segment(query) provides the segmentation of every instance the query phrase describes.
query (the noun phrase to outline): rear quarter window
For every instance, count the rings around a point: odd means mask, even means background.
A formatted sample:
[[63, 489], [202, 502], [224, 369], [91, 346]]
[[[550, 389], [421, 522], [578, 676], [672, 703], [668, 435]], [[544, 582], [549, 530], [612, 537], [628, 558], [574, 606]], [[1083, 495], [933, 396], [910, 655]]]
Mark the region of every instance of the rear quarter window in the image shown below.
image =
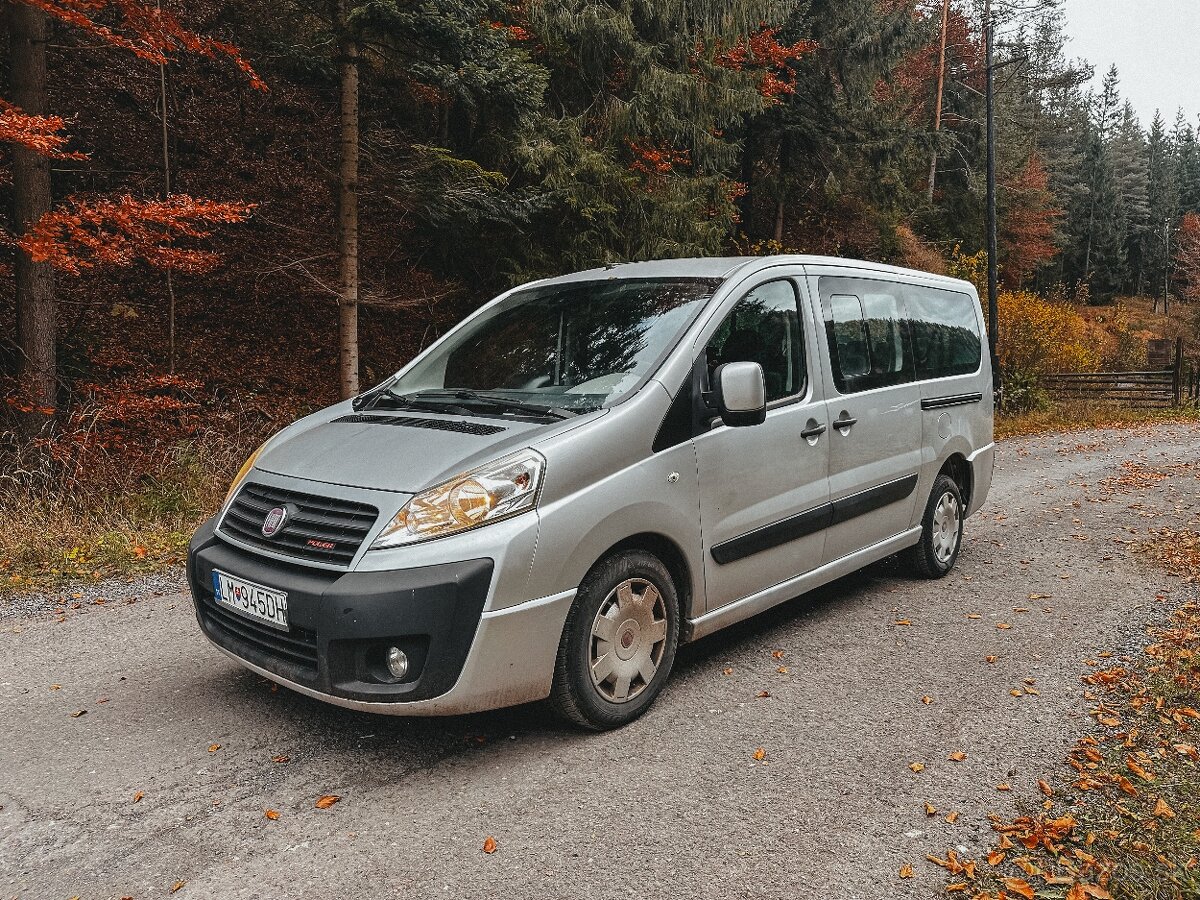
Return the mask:
[[915, 286], [909, 286], [906, 292], [911, 338], [917, 378], [923, 380], [976, 373], [981, 363], [982, 339], [974, 300], [966, 293]]

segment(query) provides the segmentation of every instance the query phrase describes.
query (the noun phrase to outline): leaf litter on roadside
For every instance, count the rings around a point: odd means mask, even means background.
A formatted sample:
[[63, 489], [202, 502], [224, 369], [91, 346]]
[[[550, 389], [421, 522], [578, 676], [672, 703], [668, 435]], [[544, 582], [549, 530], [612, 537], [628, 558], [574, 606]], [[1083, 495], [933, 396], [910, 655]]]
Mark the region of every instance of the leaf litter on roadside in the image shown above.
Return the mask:
[[[1152, 641], [1138, 658], [1124, 656], [1116, 666], [1113, 653], [1096, 654], [1105, 664], [1090, 659], [1082, 677], [1096, 730], [1079, 738], [1067, 756], [1068, 773], [1056, 785], [1044, 777], [1035, 781], [1042, 808], [1008, 819], [992, 813], [989, 822], [998, 839], [985, 855], [988, 868], [970, 875], [952, 870], [954, 857], [929, 857], [950, 873], [944, 890], [979, 900], [1105, 900], [1127, 898], [1175, 900], [1200, 896], [1200, 751], [1197, 747], [1200, 716], [1195, 699], [1200, 692], [1200, 607], [1193, 601], [1182, 606], [1167, 625], [1151, 630]], [[1165, 545], [1152, 543], [1176, 573], [1200, 581], [1200, 535], [1172, 535]], [[1031, 678], [1018, 693], [1034, 692]], [[996, 788], [1012, 790], [1006, 782]]]

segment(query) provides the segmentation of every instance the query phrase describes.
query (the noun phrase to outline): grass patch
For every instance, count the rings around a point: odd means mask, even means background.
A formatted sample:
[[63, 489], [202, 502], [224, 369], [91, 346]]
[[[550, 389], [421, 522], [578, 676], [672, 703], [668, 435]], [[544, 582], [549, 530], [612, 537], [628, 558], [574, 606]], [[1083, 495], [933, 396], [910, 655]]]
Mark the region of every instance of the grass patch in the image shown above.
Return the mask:
[[1065, 433], [1096, 428], [1133, 428], [1161, 424], [1187, 422], [1200, 422], [1200, 411], [1193, 407], [1158, 409], [1132, 409], [1111, 404], [1082, 401], [1062, 401], [1043, 409], [1021, 413], [997, 415], [995, 425], [996, 439], [1003, 439], [1049, 433]]
[[[927, 858], [949, 872], [948, 894], [984, 900], [1181, 900], [1200, 897], [1200, 749], [1200, 606], [1193, 602], [1178, 610], [1169, 625], [1151, 632], [1152, 643], [1136, 658], [1086, 660], [1091, 670], [1083, 679], [1097, 730], [1080, 738], [1065, 758], [1070, 770], [1052, 783], [1038, 781], [1043, 803], [1012, 820], [991, 819], [997, 842], [983, 858], [971, 861], [951, 853]], [[1140, 548], [1176, 573], [1200, 582], [1200, 533], [1163, 531]]]
[[0, 595], [39, 590], [50, 590], [67, 585], [152, 572], [182, 561], [193, 530], [220, 506], [232, 477], [251, 448], [216, 438], [180, 444], [166, 450], [151, 470], [125, 480], [111, 474], [101, 479], [44, 477], [15, 466], [0, 483]]

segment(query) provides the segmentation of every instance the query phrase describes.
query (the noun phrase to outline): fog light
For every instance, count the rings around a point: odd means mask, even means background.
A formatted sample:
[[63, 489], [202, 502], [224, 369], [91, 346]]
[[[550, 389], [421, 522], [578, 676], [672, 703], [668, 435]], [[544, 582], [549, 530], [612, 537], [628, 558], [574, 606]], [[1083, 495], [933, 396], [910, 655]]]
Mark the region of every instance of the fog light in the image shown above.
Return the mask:
[[399, 648], [394, 646], [389, 648], [386, 653], [386, 661], [388, 669], [391, 675], [398, 679], [402, 679], [406, 674], [409, 667], [409, 663], [407, 655]]

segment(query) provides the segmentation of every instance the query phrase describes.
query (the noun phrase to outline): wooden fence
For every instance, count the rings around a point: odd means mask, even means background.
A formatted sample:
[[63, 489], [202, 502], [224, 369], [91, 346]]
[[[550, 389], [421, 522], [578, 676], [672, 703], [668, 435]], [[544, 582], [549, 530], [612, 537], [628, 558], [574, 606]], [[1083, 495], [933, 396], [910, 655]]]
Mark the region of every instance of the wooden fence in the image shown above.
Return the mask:
[[1144, 371], [1111, 372], [1060, 373], [1041, 376], [1039, 383], [1054, 399], [1092, 399], [1139, 407], [1175, 407], [1200, 404], [1200, 366], [1195, 362], [1184, 363], [1183, 354], [1183, 341], [1179, 340], [1175, 344], [1174, 361], [1170, 368]]

